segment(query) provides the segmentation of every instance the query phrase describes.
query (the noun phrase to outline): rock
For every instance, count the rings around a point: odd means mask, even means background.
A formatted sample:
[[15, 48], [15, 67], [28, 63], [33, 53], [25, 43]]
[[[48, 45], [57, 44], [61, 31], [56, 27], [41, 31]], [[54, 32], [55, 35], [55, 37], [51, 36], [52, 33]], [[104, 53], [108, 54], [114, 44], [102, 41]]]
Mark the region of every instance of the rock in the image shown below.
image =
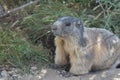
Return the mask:
[[6, 70], [2, 70], [4, 71], [1, 71], [1, 76], [0, 80], [8, 80], [8, 74]]
[[37, 70], [37, 68], [38, 67], [35, 66], [31, 67], [31, 70]]
[[8, 71], [8, 74], [11, 76], [16, 73], [13, 71]]
[[6, 70], [3, 70], [1, 73], [1, 77], [5, 78], [8, 77], [8, 74]]

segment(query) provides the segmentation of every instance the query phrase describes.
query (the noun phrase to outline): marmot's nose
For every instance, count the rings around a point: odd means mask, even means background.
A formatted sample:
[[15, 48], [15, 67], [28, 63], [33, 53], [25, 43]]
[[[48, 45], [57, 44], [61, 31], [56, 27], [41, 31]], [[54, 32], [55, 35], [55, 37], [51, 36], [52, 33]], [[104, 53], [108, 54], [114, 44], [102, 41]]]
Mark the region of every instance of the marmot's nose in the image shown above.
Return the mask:
[[52, 27], [52, 29], [53, 31], [57, 30], [57, 27]]

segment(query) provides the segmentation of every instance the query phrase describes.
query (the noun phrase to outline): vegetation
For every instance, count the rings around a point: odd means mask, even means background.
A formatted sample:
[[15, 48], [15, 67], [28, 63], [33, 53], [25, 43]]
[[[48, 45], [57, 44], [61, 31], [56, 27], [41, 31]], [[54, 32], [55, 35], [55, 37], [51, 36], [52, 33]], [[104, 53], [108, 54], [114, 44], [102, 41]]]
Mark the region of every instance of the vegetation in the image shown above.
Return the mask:
[[[113, 32], [119, 36], [120, 36], [120, 10], [120, 1], [118, 0], [40, 0], [42, 1], [38, 4], [33, 6], [30, 6], [22, 10], [15, 14], [9, 15], [10, 19], [9, 24], [6, 20], [2, 20], [2, 25], [8, 27], [0, 27], [0, 37], [1, 35], [0, 44], [0, 62], [1, 64], [5, 61], [10, 64], [16, 66], [18, 66], [22, 68], [30, 63], [37, 64], [46, 64], [50, 62], [53, 57], [54, 49], [54, 45], [53, 41], [54, 37], [52, 33], [51, 34], [50, 25], [58, 18], [64, 16], [72, 16], [80, 18], [82, 20], [83, 20], [85, 26], [88, 27], [98, 27], [105, 28]], [[12, 1], [14, 8], [17, 7], [21, 6], [20, 5], [25, 3], [30, 1], [32, 0], [25, 0], [27, 1], [21, 0], [17, 0], [19, 2], [23, 2], [19, 5], [14, 2], [15, 0], [0, 0], [0, 2], [4, 3], [4, 5], [9, 6], [9, 1]], [[20, 30], [20, 32], [15, 30], [19, 28]], [[3, 25], [3, 23], [7, 23], [7, 25]], [[10, 25], [14, 27], [11, 29]], [[14, 26], [12, 25], [15, 24]]]
[[[18, 34], [14, 31], [9, 29], [5, 29], [1, 27], [0, 28], [0, 38], [1, 36], [0, 41], [0, 64], [9, 64], [15, 67], [18, 67], [24, 70], [25, 70], [31, 66], [31, 65], [35, 65], [37, 61], [38, 62], [41, 62], [38, 64], [45, 66], [44, 64], [46, 64], [50, 61], [48, 61], [48, 57], [46, 53], [47, 53], [46, 49], [44, 49], [40, 46], [38, 46], [38, 48], [35, 47], [31, 45], [27, 42], [25, 38], [22, 37], [22, 35]], [[39, 51], [38, 49], [39, 47]], [[30, 66], [27, 66], [28, 65]]]

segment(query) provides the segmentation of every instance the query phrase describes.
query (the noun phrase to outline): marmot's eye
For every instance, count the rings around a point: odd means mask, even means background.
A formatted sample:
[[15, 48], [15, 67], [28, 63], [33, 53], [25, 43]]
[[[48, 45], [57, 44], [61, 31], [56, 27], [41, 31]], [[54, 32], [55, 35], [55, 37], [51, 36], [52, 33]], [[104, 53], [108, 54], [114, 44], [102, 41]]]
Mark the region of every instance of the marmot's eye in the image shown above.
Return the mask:
[[72, 24], [68, 22], [68, 23], [65, 24], [65, 26], [70, 26]]

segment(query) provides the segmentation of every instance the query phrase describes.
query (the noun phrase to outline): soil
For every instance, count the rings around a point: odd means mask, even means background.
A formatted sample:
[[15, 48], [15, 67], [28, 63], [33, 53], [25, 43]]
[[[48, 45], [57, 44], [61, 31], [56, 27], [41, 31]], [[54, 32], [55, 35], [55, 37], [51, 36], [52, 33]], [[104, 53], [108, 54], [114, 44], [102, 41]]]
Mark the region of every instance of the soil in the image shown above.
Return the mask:
[[109, 70], [101, 71], [93, 73], [85, 74], [87, 75], [77, 76], [67, 77], [67, 78], [62, 76], [55, 71], [57, 70], [47, 69], [45, 76], [40, 80], [120, 80], [120, 69]]
[[91, 73], [79, 76], [77, 76], [65, 77], [60, 74], [59, 71], [58, 71], [54, 69], [47, 69], [37, 70], [39, 69], [35, 66], [33, 66], [30, 71], [33, 73], [29, 74], [25, 74], [21, 73], [21, 70], [16, 68], [12, 68], [8, 70], [5, 69], [1, 70], [0, 75], [0, 80], [120, 80], [120, 69], [113, 69], [107, 70], [96, 72]]

